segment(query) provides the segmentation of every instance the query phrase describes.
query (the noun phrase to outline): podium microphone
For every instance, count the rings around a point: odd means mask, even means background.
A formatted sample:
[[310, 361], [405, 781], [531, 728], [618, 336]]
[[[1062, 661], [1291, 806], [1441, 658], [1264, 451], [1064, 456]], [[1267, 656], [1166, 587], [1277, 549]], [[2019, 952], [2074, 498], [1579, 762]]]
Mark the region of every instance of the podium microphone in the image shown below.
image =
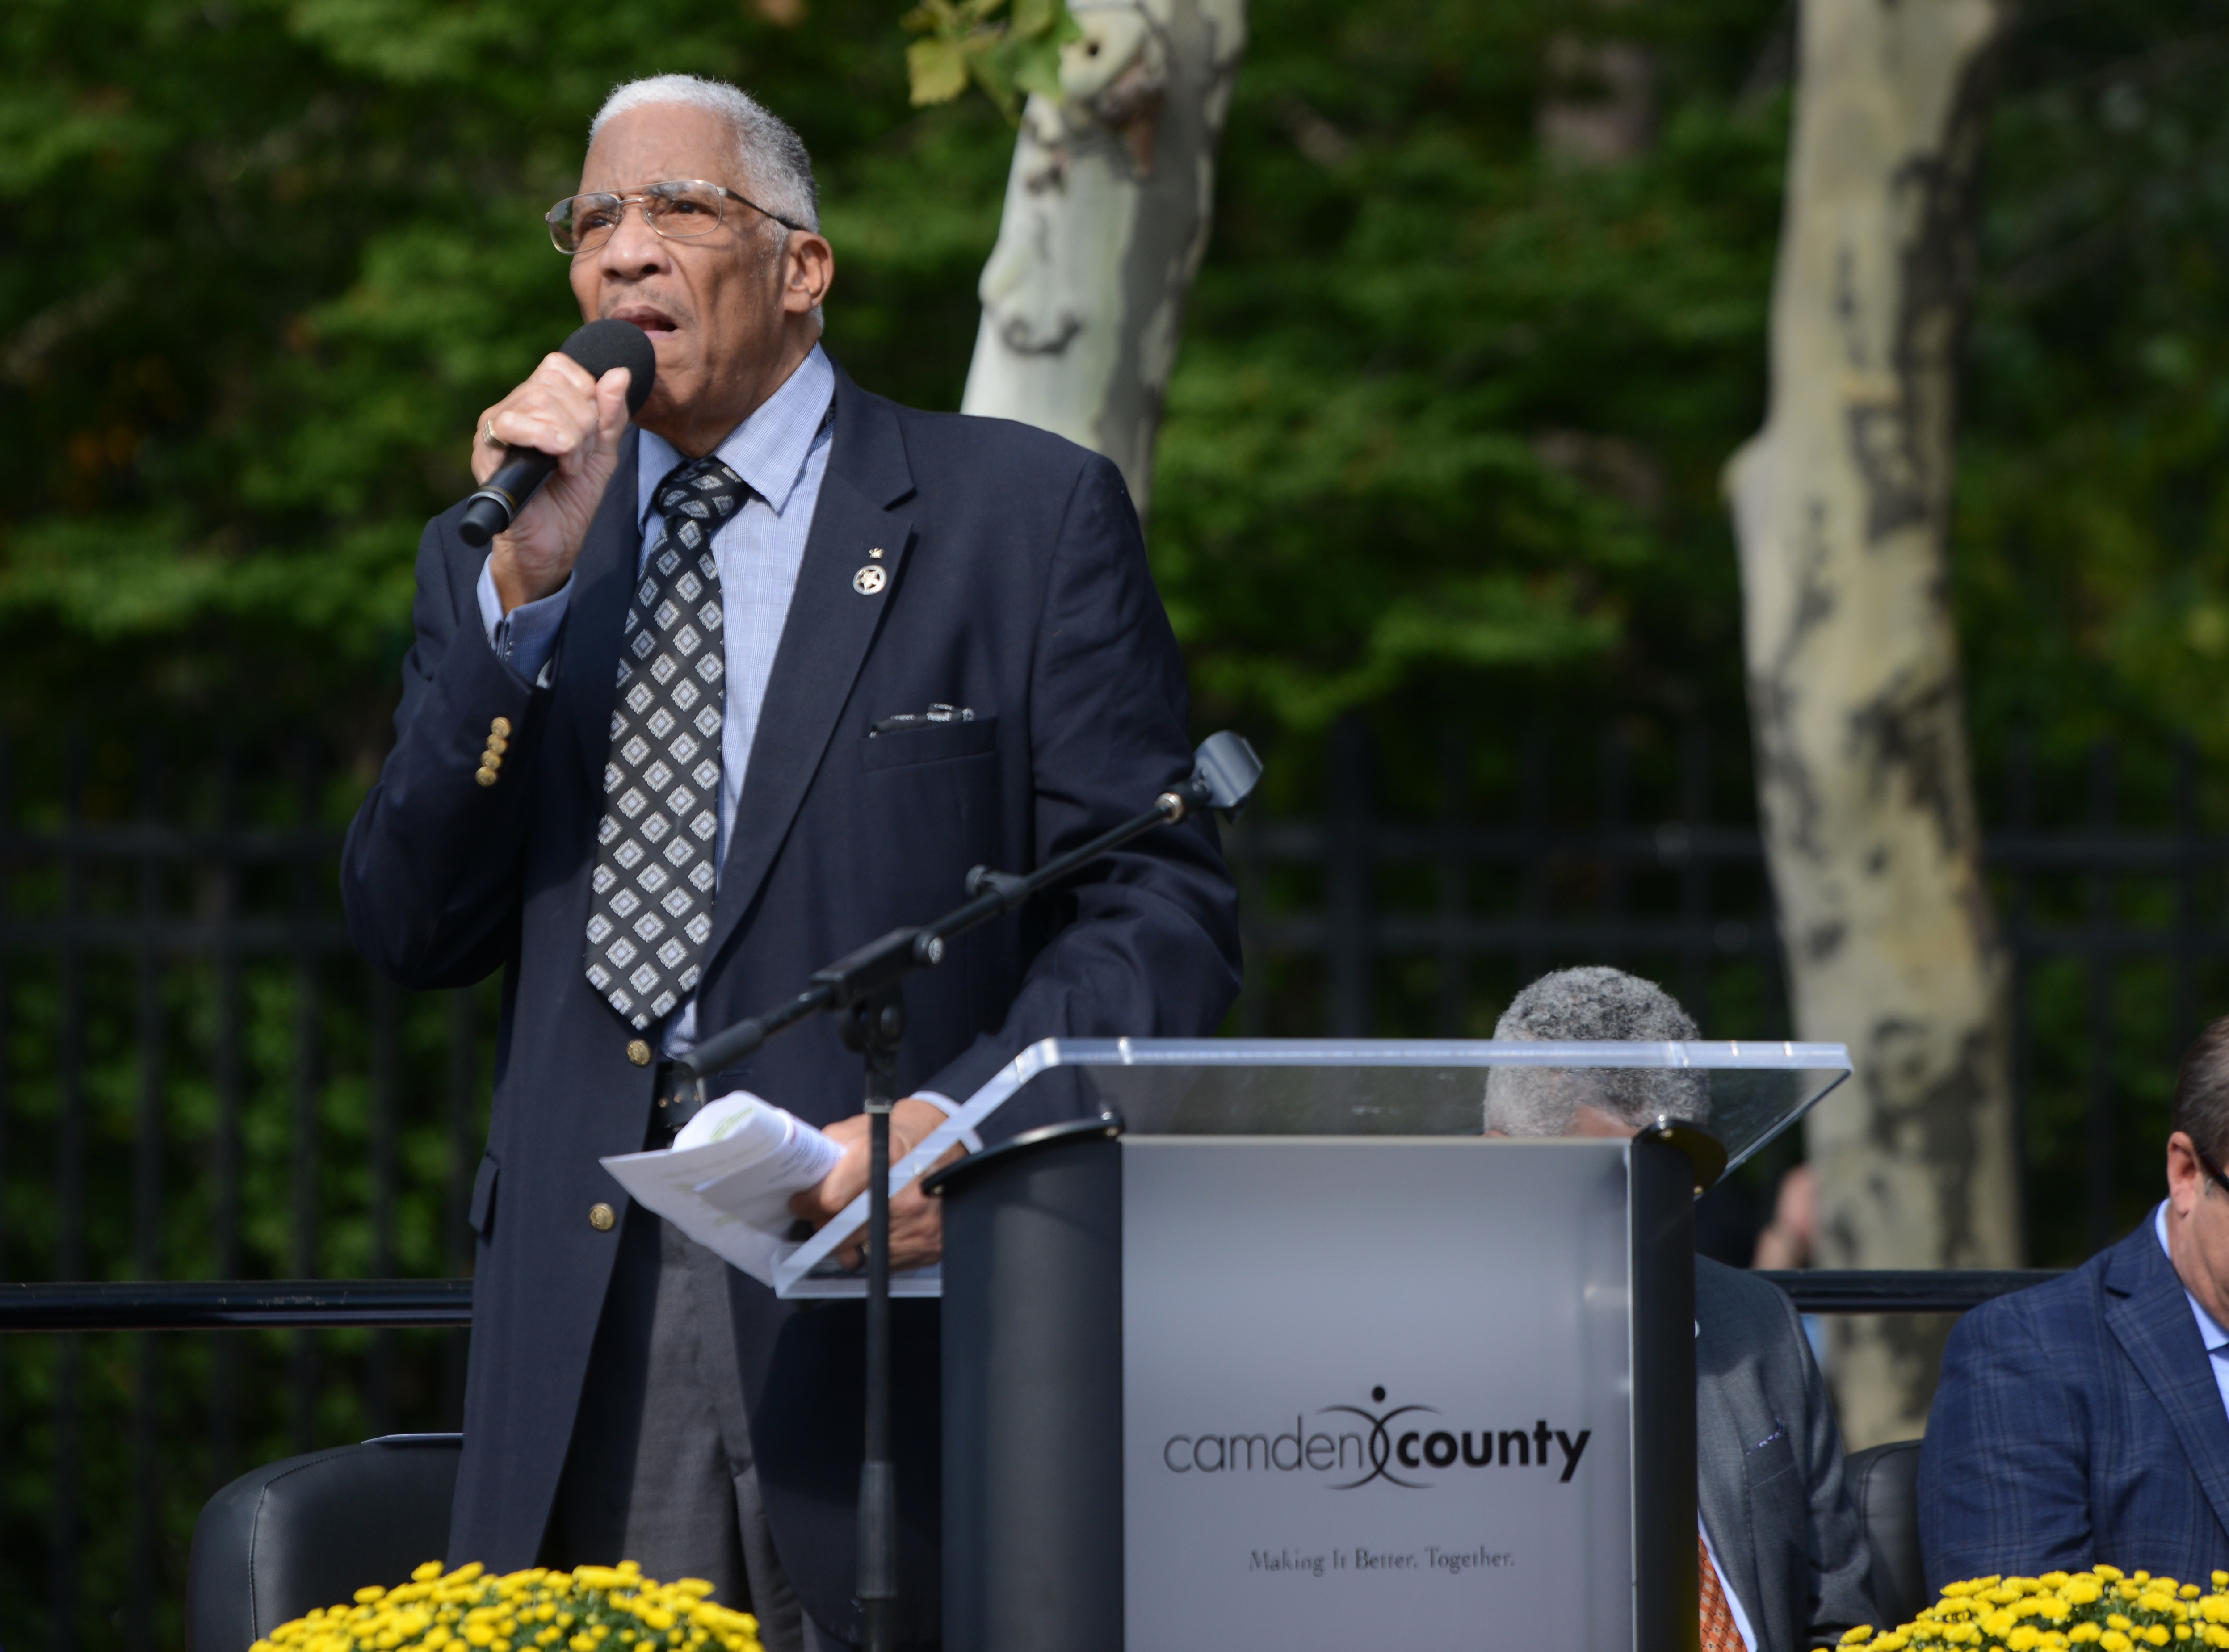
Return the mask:
[[[485, 545], [498, 533], [504, 531], [556, 466], [555, 457], [536, 449], [509, 446], [503, 464], [470, 498], [458, 531], [465, 544], [476, 548]], [[617, 366], [631, 370], [626, 401], [630, 417], [639, 412], [651, 391], [655, 379], [655, 351], [646, 332], [631, 324], [612, 318], [588, 323], [575, 331], [561, 346], [562, 352], [597, 378]]]

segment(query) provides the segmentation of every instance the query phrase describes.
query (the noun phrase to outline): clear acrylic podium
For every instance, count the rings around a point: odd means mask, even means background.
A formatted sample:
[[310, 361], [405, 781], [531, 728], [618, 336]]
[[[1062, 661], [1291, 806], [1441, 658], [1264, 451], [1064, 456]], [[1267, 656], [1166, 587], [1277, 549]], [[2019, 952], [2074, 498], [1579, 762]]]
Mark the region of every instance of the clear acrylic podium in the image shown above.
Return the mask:
[[[1063, 1121], [1030, 1129], [930, 1179], [943, 1199], [944, 1636], [952, 1652], [1346, 1652], [1358, 1646], [1672, 1652], [1697, 1643], [1692, 1200], [1702, 1185], [1784, 1128], [1849, 1071], [1840, 1045], [1050, 1040], [1029, 1050], [964, 1109], [973, 1126], [1035, 1085], [1055, 1085]], [[1483, 1137], [1483, 1092], [1494, 1066], [1539, 1069], [1556, 1084], [1647, 1083], [1708, 1102], [1705, 1128], [1621, 1139], [1505, 1140]]]

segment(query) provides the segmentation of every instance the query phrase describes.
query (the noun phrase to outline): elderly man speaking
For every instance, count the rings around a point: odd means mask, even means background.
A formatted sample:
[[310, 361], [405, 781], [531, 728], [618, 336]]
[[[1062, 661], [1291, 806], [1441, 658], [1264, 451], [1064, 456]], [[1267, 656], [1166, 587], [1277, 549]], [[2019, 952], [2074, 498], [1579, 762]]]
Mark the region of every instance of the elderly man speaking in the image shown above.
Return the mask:
[[[796, 990], [813, 969], [887, 930], [955, 904], [971, 865], [1025, 870], [1133, 813], [1191, 769], [1184, 672], [1116, 468], [1069, 442], [1010, 423], [918, 414], [858, 390], [819, 344], [834, 265], [797, 134], [735, 87], [671, 75], [618, 87], [594, 119], [578, 190], [547, 215], [583, 316], [639, 326], [655, 350], [656, 383], [630, 428], [624, 368], [601, 377], [554, 354], [479, 421], [473, 466], [485, 481], [512, 444], [556, 456], [556, 472], [485, 556], [466, 548], [453, 510], [426, 530], [395, 749], [350, 832], [343, 885], [352, 935], [376, 967], [419, 987], [504, 975], [491, 1134], [470, 1206], [478, 1241], [472, 1342], [451, 1554], [496, 1568], [635, 1559], [652, 1575], [709, 1578], [723, 1602], [755, 1610], [768, 1648], [798, 1649], [858, 1639], [853, 1502], [861, 1454], [862, 1324], [855, 1303], [795, 1309], [626, 1201], [598, 1159], [666, 1143], [682, 1092], [669, 1064], [711, 1032]], [[1101, 861], [1059, 893], [967, 936], [913, 989], [891, 1151], [899, 1155], [1028, 1044], [1048, 1034], [1195, 1036], [1213, 1028], [1237, 991], [1236, 901], [1210, 823], [1166, 828]], [[938, 1637], [937, 1327], [933, 1302], [908, 1302], [896, 1314], [901, 1642]], [[830, 1129], [848, 1154], [799, 1212], [821, 1221], [865, 1186], [860, 1066], [828, 1019], [806, 1023], [710, 1082], [711, 1095], [746, 1087]], [[893, 1262], [931, 1259], [940, 1243], [933, 1205], [910, 1191], [893, 1208]]]

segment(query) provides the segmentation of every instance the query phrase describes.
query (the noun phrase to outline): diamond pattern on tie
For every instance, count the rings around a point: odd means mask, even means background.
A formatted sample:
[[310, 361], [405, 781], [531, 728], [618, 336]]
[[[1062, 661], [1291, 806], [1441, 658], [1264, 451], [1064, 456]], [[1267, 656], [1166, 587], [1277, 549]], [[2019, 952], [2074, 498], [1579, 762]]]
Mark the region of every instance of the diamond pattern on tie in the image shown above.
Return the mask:
[[726, 464], [709, 456], [677, 467], [658, 487], [654, 503], [664, 524], [626, 616], [603, 783], [606, 805], [600, 826], [582, 967], [589, 981], [632, 1025], [641, 1030], [667, 1015], [697, 988], [712, 921], [724, 668], [721, 589], [711, 537], [741, 505], [748, 487]]

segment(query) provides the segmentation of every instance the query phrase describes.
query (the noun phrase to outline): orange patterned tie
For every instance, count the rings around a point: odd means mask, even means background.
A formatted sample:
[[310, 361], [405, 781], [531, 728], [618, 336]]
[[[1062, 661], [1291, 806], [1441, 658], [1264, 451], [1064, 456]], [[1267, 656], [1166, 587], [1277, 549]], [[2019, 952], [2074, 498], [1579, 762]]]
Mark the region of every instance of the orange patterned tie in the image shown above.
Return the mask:
[[1698, 1533], [1700, 1637], [1701, 1652], [1746, 1652], [1703, 1537]]

